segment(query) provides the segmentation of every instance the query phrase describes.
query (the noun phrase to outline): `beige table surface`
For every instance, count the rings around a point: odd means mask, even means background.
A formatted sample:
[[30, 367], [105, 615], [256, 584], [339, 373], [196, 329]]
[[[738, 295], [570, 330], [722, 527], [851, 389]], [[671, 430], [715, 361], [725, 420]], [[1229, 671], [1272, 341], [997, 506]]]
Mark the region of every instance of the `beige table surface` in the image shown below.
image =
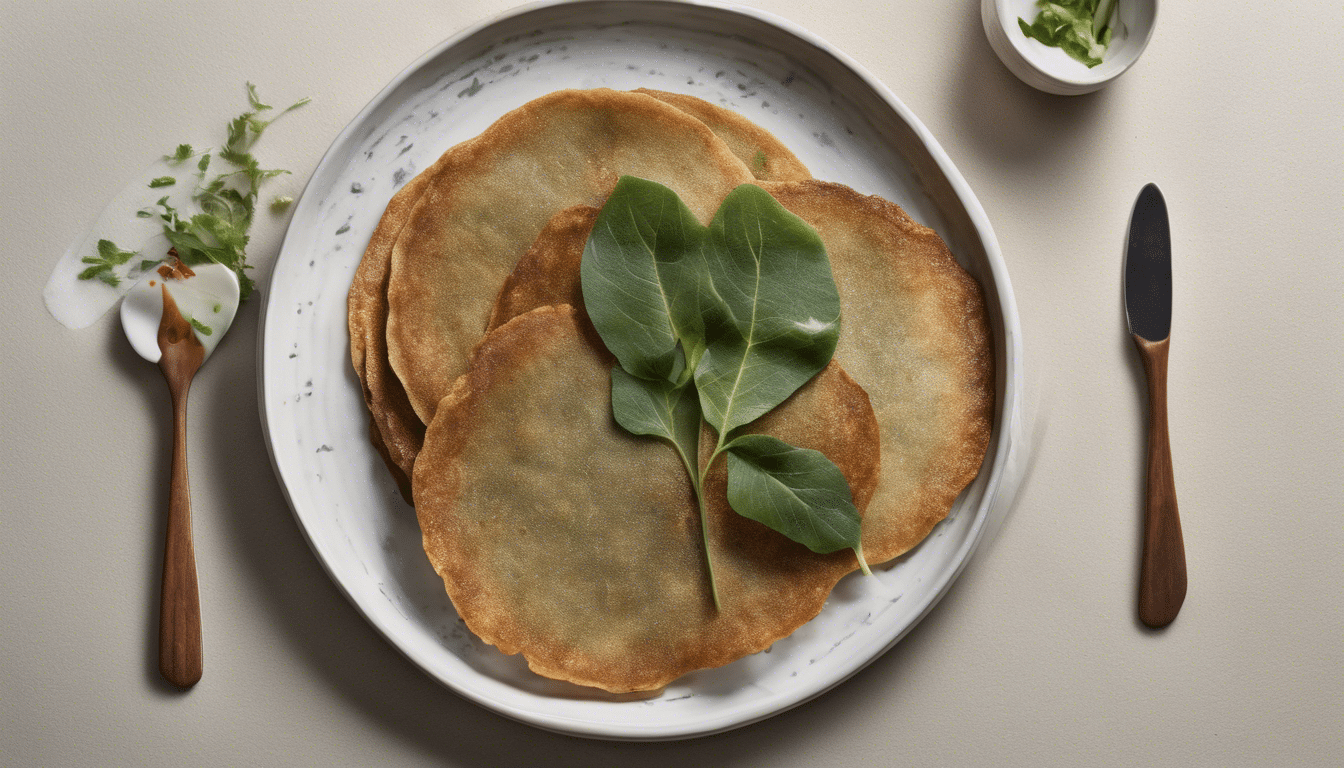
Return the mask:
[[[386, 82], [438, 41], [509, 6], [498, 0], [360, 3], [6, 2], [0, 5], [0, 241], [4, 250], [0, 553], [0, 764], [16, 766], [374, 764], [521, 765], [1344, 765], [1344, 269], [1344, 7], [1337, 3], [1163, 3], [1156, 35], [1139, 65], [1106, 91], [1066, 100], [1024, 87], [995, 58], [980, 27], [979, 2], [754, 2], [816, 32], [872, 70], [929, 126], [977, 193], [997, 232], [1021, 309], [1034, 425], [1034, 460], [1016, 505], [933, 614], [884, 657], [837, 689], [788, 713], [722, 736], [671, 744], [611, 744], [557, 736], [516, 724], [460, 699], [404, 659], [346, 602], [308, 549], [274, 479], [256, 412], [257, 301], [251, 301], [194, 388], [191, 405], [195, 529], [208, 652], [205, 679], [187, 695], [161, 684], [153, 660], [171, 412], [159, 373], [132, 353], [113, 315], [75, 332], [49, 317], [40, 294], [54, 261], [114, 194], [156, 156], [186, 139], [207, 143], [242, 104], [241, 83], [252, 79], [274, 103], [309, 94], [314, 102], [273, 129], [258, 148], [267, 161], [296, 171], [272, 190], [297, 193], [333, 138]], [[1124, 328], [1119, 279], [1125, 221], [1139, 187], [1156, 180], [1170, 203], [1175, 255], [1175, 310], [1170, 380], [1172, 443], [1189, 559], [1190, 591], [1177, 623], [1159, 634], [1140, 629], [1134, 608], [1143, 450], [1141, 372]], [[287, 219], [264, 214], [249, 252], [264, 283]]]

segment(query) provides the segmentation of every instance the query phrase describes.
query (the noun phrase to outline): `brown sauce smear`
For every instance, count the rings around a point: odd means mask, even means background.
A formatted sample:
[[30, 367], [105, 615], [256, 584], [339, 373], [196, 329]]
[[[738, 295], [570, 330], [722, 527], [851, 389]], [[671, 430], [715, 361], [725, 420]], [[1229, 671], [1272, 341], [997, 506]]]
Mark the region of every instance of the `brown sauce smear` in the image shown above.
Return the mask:
[[163, 299], [163, 311], [160, 325], [158, 331], [157, 340], [161, 351], [166, 354], [169, 347], [186, 341], [190, 345], [202, 347], [201, 342], [196, 337], [192, 325], [183, 316], [164, 283], [161, 287]]
[[165, 279], [175, 279], [184, 280], [195, 275], [194, 271], [182, 262], [175, 248], [171, 248], [168, 252], [169, 260], [158, 267], [157, 272]]

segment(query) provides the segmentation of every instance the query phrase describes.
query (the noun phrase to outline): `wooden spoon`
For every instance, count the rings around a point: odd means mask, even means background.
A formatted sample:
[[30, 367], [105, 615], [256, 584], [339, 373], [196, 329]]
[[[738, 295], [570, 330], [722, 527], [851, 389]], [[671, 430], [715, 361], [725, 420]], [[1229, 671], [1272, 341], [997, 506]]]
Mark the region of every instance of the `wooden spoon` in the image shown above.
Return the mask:
[[239, 302], [239, 284], [232, 270], [217, 264], [201, 265], [193, 271], [183, 265], [175, 259], [147, 276], [128, 293], [121, 306], [121, 318], [128, 340], [142, 357], [159, 365], [172, 396], [174, 438], [162, 587], [159, 640], [160, 671], [167, 680], [184, 689], [193, 686], [202, 676], [201, 614], [192, 535], [186, 444], [187, 399], [194, 375], [231, 325]]

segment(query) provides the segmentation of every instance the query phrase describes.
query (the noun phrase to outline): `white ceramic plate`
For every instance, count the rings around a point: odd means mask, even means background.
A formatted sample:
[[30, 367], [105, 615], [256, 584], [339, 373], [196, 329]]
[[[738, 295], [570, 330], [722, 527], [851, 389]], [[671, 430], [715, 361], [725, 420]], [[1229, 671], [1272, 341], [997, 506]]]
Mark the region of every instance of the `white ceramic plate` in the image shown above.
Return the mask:
[[[758, 11], [721, 4], [588, 1], [527, 6], [459, 34], [422, 57], [384, 89], [339, 136], [316, 170], [298, 203], [265, 299], [260, 348], [260, 408], [276, 472], [313, 551], [360, 611], [403, 653], [456, 692], [497, 712], [543, 728], [594, 738], [675, 739], [722, 731], [757, 721], [814, 697], [853, 674], [890, 647], [931, 608], [963, 567], [978, 540], [1012, 450], [1010, 423], [1017, 415], [1021, 378], [1018, 321], [1005, 267], [985, 214], [960, 175], [923, 126], [883, 85], [837, 50], [793, 24]], [[724, 667], [686, 675], [657, 698], [634, 701], [534, 676], [520, 657], [507, 657], [473, 637], [457, 616], [423, 551], [413, 510], [402, 501], [367, 437], [368, 421], [349, 356], [345, 295], [368, 240], [392, 193], [451, 146], [476, 135], [505, 112], [554, 89], [647, 87], [689, 93], [735, 109], [780, 137], [820, 177], [895, 200], [918, 220], [935, 228], [986, 289], [996, 344], [998, 389], [995, 435], [979, 477], [925, 543], [874, 578], [845, 577], [818, 618], [768, 650]]]

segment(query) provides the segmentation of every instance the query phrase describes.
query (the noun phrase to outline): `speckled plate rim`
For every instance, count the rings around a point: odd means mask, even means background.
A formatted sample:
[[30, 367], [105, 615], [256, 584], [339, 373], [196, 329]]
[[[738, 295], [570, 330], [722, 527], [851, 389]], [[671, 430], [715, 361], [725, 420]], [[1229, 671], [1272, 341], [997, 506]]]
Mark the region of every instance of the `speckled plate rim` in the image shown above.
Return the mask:
[[970, 531], [944, 567], [936, 573], [912, 619], [892, 629], [887, 644], [869, 654], [856, 654], [826, 680], [777, 696], [765, 706], [743, 708], [687, 725], [634, 727], [534, 712], [499, 700], [503, 684], [493, 680], [472, 681], [440, 675], [428, 659], [402, 637], [382, 608], [367, 603], [342, 579], [332, 554], [315, 540], [306, 519], [309, 512], [286, 481], [287, 461], [277, 450], [271, 421], [280, 414], [272, 412], [267, 364], [267, 333], [278, 314], [271, 314], [272, 284], [295, 236], [295, 227], [317, 203], [311, 193], [338, 158], [350, 151], [365, 123], [401, 85], [451, 49], [496, 25], [539, 11], [570, 5], [659, 5], [665, 0], [554, 0], [523, 5], [467, 28], [431, 49], [394, 78], [344, 129], [318, 163], [301, 196], [266, 289], [259, 326], [258, 361], [258, 393], [260, 417], [273, 469], [304, 537], [336, 585], [375, 628], [400, 652], [450, 689], [491, 710], [530, 725], [570, 735], [617, 740], [674, 740], [708, 735], [748, 725], [795, 707], [838, 685], [886, 652], [930, 612], [968, 563], [985, 530], [991, 510], [1011, 504], [1012, 483], [1004, 483], [1008, 466], [1022, 463], [1025, 444], [1021, 438], [1022, 350], [1020, 323], [1006, 266], [986, 213], [946, 153], [917, 117], [880, 81], [850, 57], [811, 32], [783, 18], [761, 10], [710, 0], [691, 0], [681, 4], [744, 17], [771, 26], [833, 60], [856, 76], [926, 148], [935, 171], [963, 208], [984, 255], [993, 285], [989, 292], [991, 321], [1002, 349], [996, 351], [999, 400], [991, 444], [981, 476], [988, 474], [976, 505]]

